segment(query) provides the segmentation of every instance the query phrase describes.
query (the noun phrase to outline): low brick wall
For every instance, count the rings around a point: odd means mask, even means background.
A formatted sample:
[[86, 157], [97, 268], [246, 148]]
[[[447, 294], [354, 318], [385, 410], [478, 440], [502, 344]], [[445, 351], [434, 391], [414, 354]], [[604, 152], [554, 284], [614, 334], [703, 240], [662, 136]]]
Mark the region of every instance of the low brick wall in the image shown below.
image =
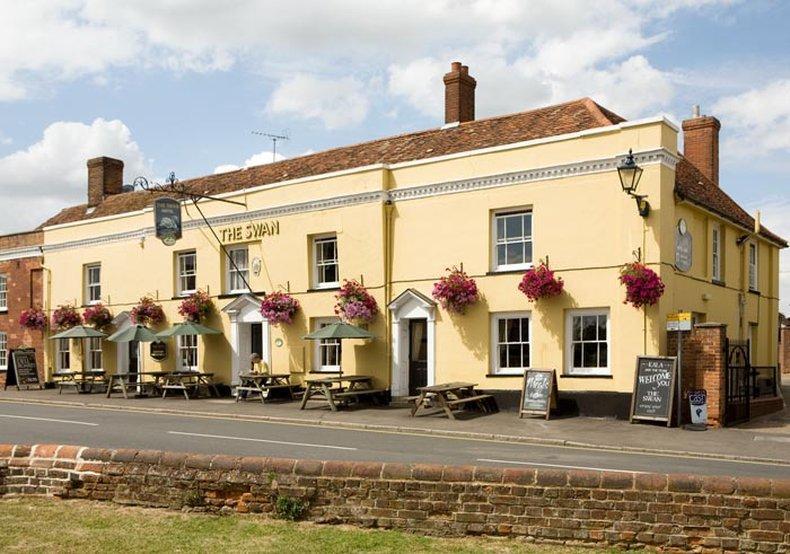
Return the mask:
[[177, 509], [189, 506], [216, 512], [271, 512], [278, 495], [309, 501], [307, 520], [414, 531], [426, 534], [452, 536], [479, 534], [534, 537], [538, 541], [628, 547], [648, 546], [677, 551], [689, 550], [787, 552], [790, 541], [790, 480], [530, 469], [327, 461], [200, 455], [123, 449], [115, 450], [53, 445], [0, 445], [0, 493], [10, 495], [38, 494]]

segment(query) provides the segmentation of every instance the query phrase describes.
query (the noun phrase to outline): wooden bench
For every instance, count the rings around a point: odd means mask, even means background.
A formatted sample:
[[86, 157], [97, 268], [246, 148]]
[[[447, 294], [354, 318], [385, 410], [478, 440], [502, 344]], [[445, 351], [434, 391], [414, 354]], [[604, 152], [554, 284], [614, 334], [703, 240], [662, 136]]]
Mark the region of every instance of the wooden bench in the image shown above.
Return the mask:
[[491, 403], [495, 397], [489, 394], [480, 394], [474, 396], [464, 397], [447, 401], [446, 404], [450, 407], [461, 406], [468, 403], [476, 403], [484, 413], [490, 413], [493, 411], [498, 411], [498, 409], [492, 409]]

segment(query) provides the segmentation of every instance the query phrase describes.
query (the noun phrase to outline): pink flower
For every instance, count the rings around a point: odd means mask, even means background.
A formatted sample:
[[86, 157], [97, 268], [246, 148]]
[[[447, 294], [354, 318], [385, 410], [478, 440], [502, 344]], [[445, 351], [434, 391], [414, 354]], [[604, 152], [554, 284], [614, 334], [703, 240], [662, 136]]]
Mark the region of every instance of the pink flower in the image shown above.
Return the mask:
[[82, 316], [85, 323], [91, 324], [97, 329], [102, 329], [110, 325], [112, 321], [112, 316], [108, 308], [100, 304], [96, 304], [85, 309]]
[[524, 275], [518, 287], [521, 292], [526, 295], [531, 302], [535, 302], [541, 298], [547, 298], [559, 295], [564, 291], [564, 283], [561, 278], [555, 277], [554, 272], [547, 267], [544, 262], [538, 266], [529, 269]]
[[375, 298], [367, 292], [364, 286], [355, 280], [346, 280], [336, 296], [337, 302], [335, 308], [335, 312], [343, 321], [353, 321], [361, 323], [368, 323], [372, 321], [378, 313], [378, 307]]
[[199, 290], [183, 300], [179, 306], [178, 311], [186, 320], [194, 322], [199, 322], [210, 315], [213, 308], [213, 304], [209, 295], [203, 291]]
[[479, 292], [475, 280], [468, 277], [466, 273], [456, 268], [448, 269], [449, 275], [441, 277], [439, 281], [434, 283], [432, 295], [441, 305], [446, 310], [458, 313], [464, 313], [467, 307], [479, 300]]
[[47, 317], [44, 311], [39, 308], [30, 308], [21, 312], [19, 319], [19, 324], [26, 328], [34, 330], [45, 330], [47, 322]]
[[144, 325], [151, 324], [155, 325], [160, 323], [165, 320], [165, 315], [161, 305], [155, 303], [153, 299], [148, 296], [141, 298], [139, 304], [131, 309], [131, 316], [134, 323]]
[[65, 305], [61, 305], [53, 312], [52, 319], [52, 327], [58, 329], [67, 329], [81, 324], [82, 322], [80, 315], [73, 306]]
[[267, 294], [261, 303], [260, 313], [272, 324], [276, 325], [281, 323], [292, 324], [293, 317], [300, 307], [299, 302], [289, 294], [278, 291]]
[[629, 303], [637, 308], [648, 305], [654, 305], [661, 297], [665, 289], [665, 285], [659, 276], [651, 269], [640, 263], [635, 262], [627, 264], [622, 268], [619, 278], [620, 283], [626, 286], [626, 299], [623, 303]]

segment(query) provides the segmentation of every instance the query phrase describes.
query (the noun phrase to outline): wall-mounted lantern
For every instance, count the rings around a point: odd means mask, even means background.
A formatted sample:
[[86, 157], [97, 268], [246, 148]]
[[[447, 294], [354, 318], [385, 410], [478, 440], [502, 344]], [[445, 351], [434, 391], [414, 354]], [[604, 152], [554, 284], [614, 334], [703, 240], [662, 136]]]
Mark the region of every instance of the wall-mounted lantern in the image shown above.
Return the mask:
[[647, 217], [650, 211], [650, 206], [646, 199], [647, 195], [640, 195], [636, 193], [643, 170], [643, 169], [636, 164], [631, 148], [629, 152], [617, 168], [619, 177], [623, 191], [627, 194], [635, 199], [640, 216]]

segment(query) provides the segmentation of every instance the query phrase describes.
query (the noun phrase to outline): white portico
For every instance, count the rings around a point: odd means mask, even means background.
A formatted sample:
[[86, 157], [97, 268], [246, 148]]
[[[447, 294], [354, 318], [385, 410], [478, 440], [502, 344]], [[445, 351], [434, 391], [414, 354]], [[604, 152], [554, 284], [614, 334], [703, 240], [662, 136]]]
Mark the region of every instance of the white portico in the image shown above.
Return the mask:
[[392, 314], [392, 368], [391, 385], [392, 397], [405, 396], [415, 393], [415, 387], [435, 384], [435, 302], [414, 289], [407, 289], [391, 302], [388, 306]]
[[239, 374], [248, 371], [250, 367], [250, 357], [253, 352], [260, 355], [263, 362], [271, 369], [271, 352], [269, 323], [260, 313], [261, 300], [250, 294], [242, 294], [224, 307], [221, 311], [228, 315], [230, 322], [230, 342], [232, 349], [232, 375], [231, 384], [236, 386], [239, 382]]

